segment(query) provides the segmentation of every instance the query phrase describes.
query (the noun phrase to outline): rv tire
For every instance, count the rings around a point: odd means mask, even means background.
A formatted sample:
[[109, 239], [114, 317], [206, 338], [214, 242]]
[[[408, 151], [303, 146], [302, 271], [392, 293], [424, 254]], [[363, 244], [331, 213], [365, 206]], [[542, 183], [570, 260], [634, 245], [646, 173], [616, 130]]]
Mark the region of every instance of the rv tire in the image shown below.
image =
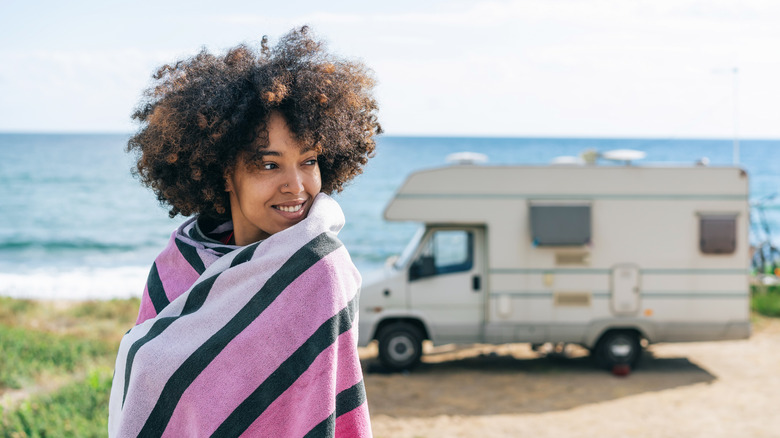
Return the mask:
[[627, 365], [633, 369], [641, 356], [642, 348], [640, 341], [640, 337], [637, 332], [629, 330], [613, 330], [604, 334], [598, 342], [593, 351], [594, 356], [599, 366], [608, 370], [612, 370], [617, 365]]
[[397, 322], [386, 326], [381, 331], [377, 337], [379, 344], [379, 358], [382, 364], [389, 369], [395, 371], [407, 370], [415, 367], [419, 362], [422, 355], [422, 335], [417, 327], [411, 324], [402, 322]]

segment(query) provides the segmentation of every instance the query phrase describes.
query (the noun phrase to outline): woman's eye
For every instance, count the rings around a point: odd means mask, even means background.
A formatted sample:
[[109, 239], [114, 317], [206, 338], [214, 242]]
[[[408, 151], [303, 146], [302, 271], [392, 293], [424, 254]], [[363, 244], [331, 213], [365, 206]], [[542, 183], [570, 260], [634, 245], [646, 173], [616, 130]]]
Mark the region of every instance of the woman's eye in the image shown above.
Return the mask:
[[313, 158], [308, 160], [303, 164], [309, 165], [313, 165], [317, 164], [317, 159], [315, 158]]
[[275, 163], [263, 163], [262, 165], [262, 169], [266, 170], [270, 170], [274, 169], [278, 167]]

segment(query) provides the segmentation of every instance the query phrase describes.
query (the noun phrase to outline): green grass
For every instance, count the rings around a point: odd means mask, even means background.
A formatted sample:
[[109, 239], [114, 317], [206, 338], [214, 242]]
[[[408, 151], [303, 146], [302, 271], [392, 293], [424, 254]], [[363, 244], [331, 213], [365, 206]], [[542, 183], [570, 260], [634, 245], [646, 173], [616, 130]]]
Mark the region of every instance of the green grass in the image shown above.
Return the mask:
[[138, 299], [78, 302], [58, 302], [23, 300], [0, 297], [0, 438], [43, 437], [103, 437], [107, 435], [108, 402], [111, 384], [113, 364], [120, 338], [133, 324], [137, 315]]
[[3, 353], [0, 357], [0, 388], [9, 388], [16, 389], [35, 383], [35, 377], [44, 374], [53, 374], [72, 373], [81, 365], [91, 363], [100, 358], [112, 355], [114, 350], [103, 341], [77, 338], [70, 335], [64, 336], [22, 328], [0, 325], [0, 349]]
[[108, 403], [112, 378], [111, 370], [100, 369], [91, 371], [85, 379], [68, 384], [53, 394], [32, 397], [13, 410], [4, 410], [0, 406], [0, 438], [12, 438], [33, 437], [37, 438], [52, 437], [107, 437]]
[[23, 315], [31, 313], [38, 305], [38, 301], [15, 299], [7, 297], [0, 297], [0, 321], [4, 321], [9, 319], [14, 318], [18, 315]]
[[751, 310], [761, 315], [772, 317], [780, 317], [780, 285], [775, 285], [773, 286], [751, 286], [752, 293], [751, 304]]
[[66, 313], [83, 320], [97, 320], [102, 319], [116, 321], [121, 324], [128, 324], [132, 325], [136, 318], [135, 318], [138, 311], [139, 303], [138, 299], [115, 299], [104, 301], [84, 301], [70, 308]]
[[23, 300], [0, 297], [0, 386], [0, 390], [21, 388], [34, 385], [43, 377], [73, 374], [95, 364], [110, 365], [116, 353], [116, 349], [123, 333], [132, 326], [138, 306], [138, 300], [121, 300], [74, 302], [58, 302]]

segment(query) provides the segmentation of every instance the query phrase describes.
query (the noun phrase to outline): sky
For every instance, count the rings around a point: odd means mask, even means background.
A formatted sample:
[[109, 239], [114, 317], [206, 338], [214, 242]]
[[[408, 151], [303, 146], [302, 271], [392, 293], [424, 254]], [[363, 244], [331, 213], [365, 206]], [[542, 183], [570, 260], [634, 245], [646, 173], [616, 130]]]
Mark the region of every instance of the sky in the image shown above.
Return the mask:
[[380, 121], [388, 135], [534, 137], [731, 138], [780, 139], [780, 3], [775, 0], [509, 0], [484, 1], [395, 0], [391, 2], [345, 1], [217, 1], [0, 0], [0, 132], [132, 132], [138, 128], [129, 118], [157, 66], [193, 55], [203, 48], [218, 54], [239, 43], [257, 45], [264, 34], [274, 41], [293, 27], [309, 25], [334, 53], [362, 61], [376, 72]]

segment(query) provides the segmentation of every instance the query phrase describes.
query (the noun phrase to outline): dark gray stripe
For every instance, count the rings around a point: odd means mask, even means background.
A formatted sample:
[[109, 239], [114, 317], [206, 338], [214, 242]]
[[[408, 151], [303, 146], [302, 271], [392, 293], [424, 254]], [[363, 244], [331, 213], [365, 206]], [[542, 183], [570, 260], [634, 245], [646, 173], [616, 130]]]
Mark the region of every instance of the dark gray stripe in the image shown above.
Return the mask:
[[212, 437], [236, 437], [242, 434], [260, 415], [306, 371], [320, 354], [337, 340], [338, 336], [351, 328], [357, 311], [357, 294], [347, 306], [320, 326], [311, 336], [270, 375], [261, 383], [259, 387], [236, 408], [212, 435]]
[[219, 274], [217, 274], [199, 283], [193, 287], [188, 296], [181, 314], [177, 316], [160, 318], [155, 321], [147, 334], [135, 341], [128, 351], [125, 363], [125, 374], [123, 398], [123, 406], [127, 395], [134, 359], [139, 349], [158, 336], [174, 322], [181, 317], [192, 313], [200, 308], [205, 300]]
[[362, 405], [366, 400], [364, 383], [362, 380], [353, 386], [339, 393], [336, 398], [336, 411], [309, 431], [305, 436], [307, 438], [334, 436], [335, 432], [335, 426], [336, 418], [342, 415], [352, 411]]
[[199, 275], [203, 273], [206, 268], [202, 260], [197, 251], [194, 247], [183, 242], [178, 239], [174, 239], [177, 248], [181, 254], [187, 262]]
[[331, 413], [327, 418], [318, 424], [307, 433], [304, 438], [335, 437], [335, 413]]
[[229, 253], [235, 250], [235, 248], [228, 247], [224, 246], [218, 246], [220, 247], [208, 248], [214, 251], [224, 255]]
[[336, 402], [336, 417], [340, 417], [342, 415], [352, 411], [362, 405], [366, 400], [364, 383], [361, 379], [361, 381], [349, 388], [344, 390], [337, 395]]
[[[213, 239], [203, 232], [200, 226], [200, 220], [209, 220], [201, 217], [193, 223], [187, 232], [187, 235], [195, 241], [203, 245], [204, 249], [219, 253], [224, 255], [237, 249], [237, 246], [224, 244], [218, 240]], [[226, 222], [219, 225], [216, 225], [211, 232], [219, 233], [221, 229], [230, 229]]]
[[188, 357], [180, 367], [174, 372], [165, 385], [160, 396], [145, 423], [140, 434], [144, 436], [161, 436], [165, 429], [183, 393], [197, 377], [230, 342], [257, 318], [282, 292], [286, 287], [318, 261], [333, 251], [342, 246], [341, 242], [325, 233], [315, 238], [300, 249], [276, 272], [272, 275], [262, 287], [236, 315], [223, 327]]
[[147, 290], [156, 313], [159, 314], [170, 302], [166, 294], [155, 262], [152, 266], [147, 279]]
[[254, 253], [260, 242], [258, 242], [248, 246], [240, 251], [234, 258], [231, 262], [230, 268], [234, 267], [251, 259]]

